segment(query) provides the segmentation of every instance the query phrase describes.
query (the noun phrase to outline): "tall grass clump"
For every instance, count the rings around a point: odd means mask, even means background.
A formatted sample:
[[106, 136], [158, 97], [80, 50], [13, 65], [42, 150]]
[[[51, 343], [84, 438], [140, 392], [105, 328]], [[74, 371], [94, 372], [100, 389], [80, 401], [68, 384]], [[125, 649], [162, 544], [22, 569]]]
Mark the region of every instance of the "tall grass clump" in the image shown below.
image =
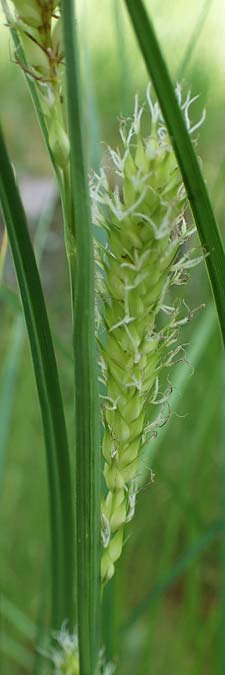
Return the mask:
[[[191, 105], [198, 97], [184, 96], [180, 85], [172, 86], [158, 43], [141, 1], [125, 0], [159, 103], [148, 85], [145, 106], [140, 106], [136, 95], [133, 117], [122, 121], [120, 127], [120, 150], [109, 149], [109, 173], [103, 168], [88, 179], [79, 49], [74, 0], [15, 0], [11, 3], [1, 0], [15, 48], [15, 60], [25, 74], [57, 180], [61, 199], [70, 282], [74, 383], [74, 439], [69, 450], [62, 395], [41, 282], [29, 236], [26, 218], [4, 139], [0, 133], [0, 196], [3, 214], [13, 255], [30, 342], [42, 415], [48, 466], [50, 505], [52, 600], [52, 613], [49, 630], [53, 642], [44, 652], [55, 675], [111, 675], [116, 667], [105, 660], [101, 630], [101, 600], [104, 595], [106, 583], [112, 579], [125, 542], [125, 526], [133, 518], [140, 481], [142, 451], [168, 417], [171, 388], [168, 371], [183, 356], [179, 330], [193, 316], [180, 289], [176, 301], [171, 288], [185, 284], [192, 267], [205, 257], [217, 306], [222, 332], [225, 337], [225, 316], [223, 291], [225, 287], [224, 252], [203, 178], [195, 155], [196, 133], [205, 118], [205, 111], [197, 123], [191, 122]], [[188, 197], [201, 239], [202, 252], [190, 247], [189, 242], [195, 230], [188, 205]], [[75, 458], [75, 477], [72, 472], [70, 449]], [[0, 260], [0, 274], [4, 266], [4, 244]], [[99, 368], [101, 410], [99, 403], [97, 364]], [[102, 463], [100, 435], [102, 421]], [[102, 464], [104, 480], [101, 494]], [[100, 237], [94, 237], [100, 227]]]

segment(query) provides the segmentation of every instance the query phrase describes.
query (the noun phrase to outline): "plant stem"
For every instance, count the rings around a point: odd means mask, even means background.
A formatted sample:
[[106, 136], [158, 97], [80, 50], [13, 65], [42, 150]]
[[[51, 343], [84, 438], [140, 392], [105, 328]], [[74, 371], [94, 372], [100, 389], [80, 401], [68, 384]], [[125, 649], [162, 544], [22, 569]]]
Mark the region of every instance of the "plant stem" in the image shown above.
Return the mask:
[[74, 281], [75, 294], [74, 303], [74, 344], [76, 423], [76, 518], [78, 629], [80, 664], [80, 675], [94, 675], [95, 671], [99, 647], [100, 591], [99, 561], [100, 555], [100, 479], [101, 463], [99, 429], [99, 412], [97, 386], [96, 347], [95, 337], [93, 237], [90, 216], [89, 195], [83, 137], [81, 104], [82, 96], [80, 85], [79, 60], [79, 52], [73, 0], [62, 0], [62, 7], [67, 94], [68, 120], [71, 151], [71, 181], [73, 218], [76, 228], [77, 260]]

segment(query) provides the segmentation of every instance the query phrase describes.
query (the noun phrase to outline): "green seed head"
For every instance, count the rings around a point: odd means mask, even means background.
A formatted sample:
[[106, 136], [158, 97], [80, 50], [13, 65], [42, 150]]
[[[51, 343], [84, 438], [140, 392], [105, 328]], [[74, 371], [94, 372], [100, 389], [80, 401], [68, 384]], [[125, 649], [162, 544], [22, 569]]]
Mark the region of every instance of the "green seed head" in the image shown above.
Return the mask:
[[[161, 112], [157, 103], [153, 102], [149, 87], [147, 93], [147, 105], [150, 116], [150, 128], [148, 136], [144, 139], [141, 129], [141, 120], [143, 109], [139, 108], [136, 98], [134, 115], [131, 125], [123, 121], [120, 131], [123, 147], [123, 152], [109, 150], [115, 169], [115, 184], [112, 190], [104, 171], [94, 178], [91, 185], [93, 209], [93, 221], [106, 229], [108, 238], [107, 246], [99, 252], [100, 264], [103, 274], [99, 289], [104, 315], [104, 338], [101, 346], [102, 378], [105, 383], [106, 395], [103, 413], [104, 426], [103, 453], [105, 461], [104, 476], [109, 493], [102, 507], [105, 529], [103, 535], [102, 580], [107, 581], [114, 572], [114, 565], [121, 553], [124, 525], [133, 515], [135, 504], [136, 480], [140, 452], [146, 440], [156, 428], [153, 411], [157, 400], [159, 374], [166, 364], [171, 365], [173, 357], [173, 344], [177, 336], [179, 322], [176, 308], [166, 308], [165, 297], [169, 285], [182, 282], [183, 269], [192, 265], [188, 257], [179, 262], [180, 248], [189, 235], [184, 212], [186, 201], [181, 176]], [[190, 94], [182, 105], [187, 125], [192, 134], [188, 111], [191, 102]], [[178, 86], [177, 95], [181, 103], [181, 92]]]

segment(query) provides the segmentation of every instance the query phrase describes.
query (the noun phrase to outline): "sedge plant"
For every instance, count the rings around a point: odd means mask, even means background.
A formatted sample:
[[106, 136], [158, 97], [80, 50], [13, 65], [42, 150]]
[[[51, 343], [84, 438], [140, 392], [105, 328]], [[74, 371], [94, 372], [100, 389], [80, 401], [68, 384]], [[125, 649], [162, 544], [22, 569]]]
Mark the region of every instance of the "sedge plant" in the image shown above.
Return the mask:
[[[49, 488], [52, 495], [52, 561], [56, 557], [52, 595], [59, 600], [53, 602], [54, 646], [44, 653], [54, 666], [55, 675], [108, 675], [114, 671], [114, 666], [105, 662], [100, 633], [100, 612], [101, 592], [112, 578], [125, 541], [125, 526], [134, 516], [142, 450], [164, 421], [170, 386], [163, 394], [161, 375], [181, 357], [181, 347], [178, 341], [180, 329], [192, 315], [182, 299], [173, 303], [167, 299], [171, 286], [181, 285], [188, 279], [188, 271], [205, 256], [212, 278], [215, 270], [214, 246], [221, 262], [224, 256], [215, 221], [211, 219], [213, 231], [207, 248], [207, 233], [199, 229], [204, 250], [201, 254], [190, 249], [189, 241], [195, 229], [187, 213], [187, 193], [191, 197], [191, 182], [181, 155], [182, 137], [204, 197], [204, 182], [196, 168], [192, 141], [206, 114], [195, 124], [191, 124], [190, 107], [196, 97], [183, 96], [180, 85], [171, 95], [170, 80], [166, 80], [171, 112], [167, 117], [166, 101], [162, 103], [162, 88], [156, 86], [156, 72], [151, 73], [162, 107], [156, 101], [149, 85], [146, 97], [148, 128], [144, 134], [142, 128], [143, 107], [139, 106], [137, 96], [132, 120], [123, 121], [120, 128], [121, 150], [110, 149], [109, 156], [114, 170], [109, 175], [103, 168], [88, 181], [84, 137], [78, 43], [73, 0], [14, 0], [10, 3], [1, 1], [14, 44], [15, 60], [26, 76], [59, 186], [64, 220], [65, 243], [69, 266], [73, 330], [76, 434], [75, 439], [76, 474], [75, 487], [75, 504], [71, 504], [73, 479], [69, 459], [63, 408], [54, 355], [41, 286], [34, 258], [30, 267], [26, 258], [32, 251], [27, 232], [25, 247], [22, 234], [26, 229], [26, 221], [4, 143], [4, 165], [1, 169], [0, 194], [3, 212], [15, 263], [29, 334], [43, 416], [47, 455], [49, 459]], [[148, 23], [142, 29], [143, 7], [126, 0], [132, 21], [137, 18], [136, 31], [148, 68], [151, 64], [146, 51]], [[217, 276], [213, 285], [223, 330], [224, 314]], [[100, 421], [102, 421], [102, 444], [104, 487], [100, 495], [101, 468]], [[104, 228], [106, 244], [99, 243], [105, 238], [94, 241], [94, 227]], [[100, 365], [101, 405], [100, 410], [97, 382], [97, 357]], [[76, 539], [76, 581], [74, 590], [73, 543]], [[194, 193], [194, 213], [198, 225], [202, 223]], [[174, 103], [175, 131], [172, 144], [166, 124], [173, 135], [172, 107]], [[49, 352], [54, 373], [53, 381], [48, 366]], [[17, 208], [9, 203], [12, 190]], [[75, 605], [77, 629], [72, 625]], [[209, 203], [205, 197], [205, 207], [211, 215]], [[72, 510], [77, 514], [74, 526]], [[67, 564], [70, 571], [68, 588]], [[44, 414], [47, 400], [48, 416]], [[15, 225], [19, 213], [19, 227]]]

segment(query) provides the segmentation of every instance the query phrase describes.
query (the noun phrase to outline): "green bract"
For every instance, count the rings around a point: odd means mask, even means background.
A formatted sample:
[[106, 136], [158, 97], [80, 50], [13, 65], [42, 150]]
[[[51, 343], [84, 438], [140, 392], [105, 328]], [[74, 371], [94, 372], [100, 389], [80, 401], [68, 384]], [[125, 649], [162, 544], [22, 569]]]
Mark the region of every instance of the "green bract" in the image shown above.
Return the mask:
[[[147, 437], [152, 435], [160, 421], [154, 421], [153, 406], [159, 401], [158, 388], [160, 371], [172, 362], [175, 352], [173, 345], [177, 337], [178, 327], [182, 321], [178, 318], [179, 306], [168, 308], [165, 304], [165, 295], [169, 285], [184, 283], [183, 268], [192, 266], [197, 259], [191, 260], [187, 254], [181, 258], [180, 248], [193, 232], [186, 225], [184, 212], [186, 200], [181, 177], [167, 131], [158, 104], [153, 102], [148, 87], [147, 100], [151, 123], [149, 135], [143, 139], [141, 128], [141, 119], [143, 108], [139, 109], [136, 98], [134, 117], [130, 124], [123, 122], [120, 131], [124, 149], [122, 154], [110, 149], [116, 175], [116, 185], [113, 191], [102, 168], [100, 176], [94, 176], [91, 186], [94, 222], [107, 230], [108, 242], [105, 248], [100, 249], [99, 263], [102, 271], [99, 288], [103, 306], [104, 328], [103, 340], [100, 341], [102, 376], [106, 391], [103, 412], [104, 431], [103, 454], [105, 460], [104, 475], [108, 493], [102, 504], [102, 531], [103, 551], [101, 572], [103, 582], [109, 580], [114, 572], [114, 564], [122, 552], [124, 526], [134, 514], [139, 455]], [[189, 94], [183, 106], [187, 124], [191, 127], [188, 112], [192, 100]], [[181, 98], [179, 86], [176, 95]]]

